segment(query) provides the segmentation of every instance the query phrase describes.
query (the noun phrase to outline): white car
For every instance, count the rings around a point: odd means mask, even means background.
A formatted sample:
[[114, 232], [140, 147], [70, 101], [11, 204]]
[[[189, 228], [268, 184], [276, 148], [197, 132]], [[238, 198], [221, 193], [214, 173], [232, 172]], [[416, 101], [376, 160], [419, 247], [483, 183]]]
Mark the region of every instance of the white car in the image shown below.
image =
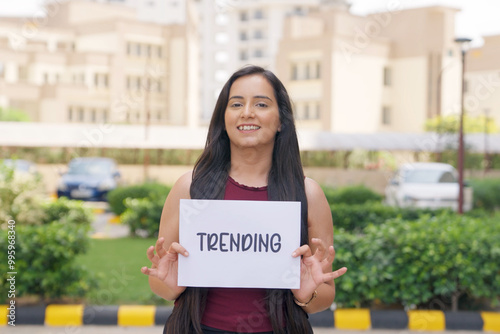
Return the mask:
[[[457, 212], [459, 191], [458, 174], [454, 167], [448, 164], [440, 163], [408, 163], [401, 166], [390, 181], [385, 190], [386, 202], [389, 205], [403, 207], [430, 208], [451, 208]], [[464, 194], [463, 211], [467, 211], [472, 209], [472, 188], [468, 186], [464, 186]]]

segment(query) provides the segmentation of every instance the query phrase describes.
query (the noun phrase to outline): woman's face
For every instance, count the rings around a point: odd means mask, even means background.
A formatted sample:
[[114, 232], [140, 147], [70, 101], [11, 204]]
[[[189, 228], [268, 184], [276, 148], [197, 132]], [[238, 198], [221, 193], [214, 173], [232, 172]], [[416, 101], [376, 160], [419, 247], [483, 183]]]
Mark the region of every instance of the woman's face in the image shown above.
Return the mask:
[[228, 103], [225, 113], [225, 125], [232, 147], [241, 148], [257, 148], [274, 145], [275, 136], [277, 132], [281, 130], [278, 105], [273, 88], [264, 76], [257, 74], [241, 77], [233, 82], [230, 91]]

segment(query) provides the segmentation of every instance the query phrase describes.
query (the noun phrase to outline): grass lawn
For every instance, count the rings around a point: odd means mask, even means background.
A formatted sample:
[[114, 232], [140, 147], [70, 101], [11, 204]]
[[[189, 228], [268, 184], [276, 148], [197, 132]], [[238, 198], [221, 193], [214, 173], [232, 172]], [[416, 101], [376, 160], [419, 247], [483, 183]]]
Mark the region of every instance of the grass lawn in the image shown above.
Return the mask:
[[93, 291], [87, 296], [86, 304], [93, 305], [113, 305], [136, 304], [149, 304], [164, 305], [168, 303], [151, 292], [148, 282], [148, 277], [140, 272], [140, 268], [145, 265], [149, 266], [151, 262], [147, 259], [146, 250], [149, 246], [154, 245], [155, 239], [123, 238], [119, 239], [92, 239], [90, 246], [89, 251], [78, 259], [78, 262], [87, 267], [90, 272], [95, 275], [98, 281], [99, 287]]

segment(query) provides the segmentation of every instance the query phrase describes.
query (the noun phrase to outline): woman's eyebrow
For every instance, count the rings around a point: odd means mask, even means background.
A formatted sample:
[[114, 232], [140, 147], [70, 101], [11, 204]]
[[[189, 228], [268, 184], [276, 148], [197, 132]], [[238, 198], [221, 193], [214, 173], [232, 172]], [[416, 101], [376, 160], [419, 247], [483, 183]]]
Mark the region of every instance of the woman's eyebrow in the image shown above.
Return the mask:
[[[271, 101], [273, 100], [267, 96], [259, 95], [255, 96], [252, 98], [259, 99], [267, 99]], [[234, 99], [244, 99], [244, 97], [242, 96], [233, 96], [229, 98], [229, 100]]]

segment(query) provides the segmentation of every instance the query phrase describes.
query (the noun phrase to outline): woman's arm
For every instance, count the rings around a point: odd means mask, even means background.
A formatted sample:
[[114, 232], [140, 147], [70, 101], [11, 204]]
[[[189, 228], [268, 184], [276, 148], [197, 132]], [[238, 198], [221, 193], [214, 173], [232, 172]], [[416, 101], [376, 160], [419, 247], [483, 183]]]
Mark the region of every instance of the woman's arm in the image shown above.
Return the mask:
[[179, 243], [179, 209], [180, 199], [190, 199], [190, 189], [192, 178], [192, 172], [188, 172], [180, 177], [171, 190], [165, 202], [161, 216], [158, 240], [155, 247], [152, 246], [147, 250], [148, 256], [152, 263], [152, 268], [143, 267], [141, 271], [145, 274], [149, 275], [149, 283], [152, 291], [159, 296], [167, 300], [175, 300], [185, 289], [185, 287], [177, 287], [177, 259], [179, 255], [185, 256], [185, 250]]
[[305, 303], [310, 300], [315, 290], [317, 291], [317, 297], [310, 302], [307, 306], [302, 307], [308, 313], [312, 313], [319, 312], [328, 308], [333, 303], [335, 296], [335, 286], [334, 279], [339, 277], [345, 273], [347, 269], [342, 268], [332, 273], [332, 265], [335, 254], [333, 247], [333, 224], [330, 208], [323, 191], [319, 185], [311, 179], [305, 178], [305, 187], [308, 204], [308, 224], [309, 244], [301, 247], [297, 250], [296, 256], [303, 255], [302, 266], [307, 268], [301, 270], [301, 289], [296, 290], [292, 290], [296, 299], [300, 302]]

